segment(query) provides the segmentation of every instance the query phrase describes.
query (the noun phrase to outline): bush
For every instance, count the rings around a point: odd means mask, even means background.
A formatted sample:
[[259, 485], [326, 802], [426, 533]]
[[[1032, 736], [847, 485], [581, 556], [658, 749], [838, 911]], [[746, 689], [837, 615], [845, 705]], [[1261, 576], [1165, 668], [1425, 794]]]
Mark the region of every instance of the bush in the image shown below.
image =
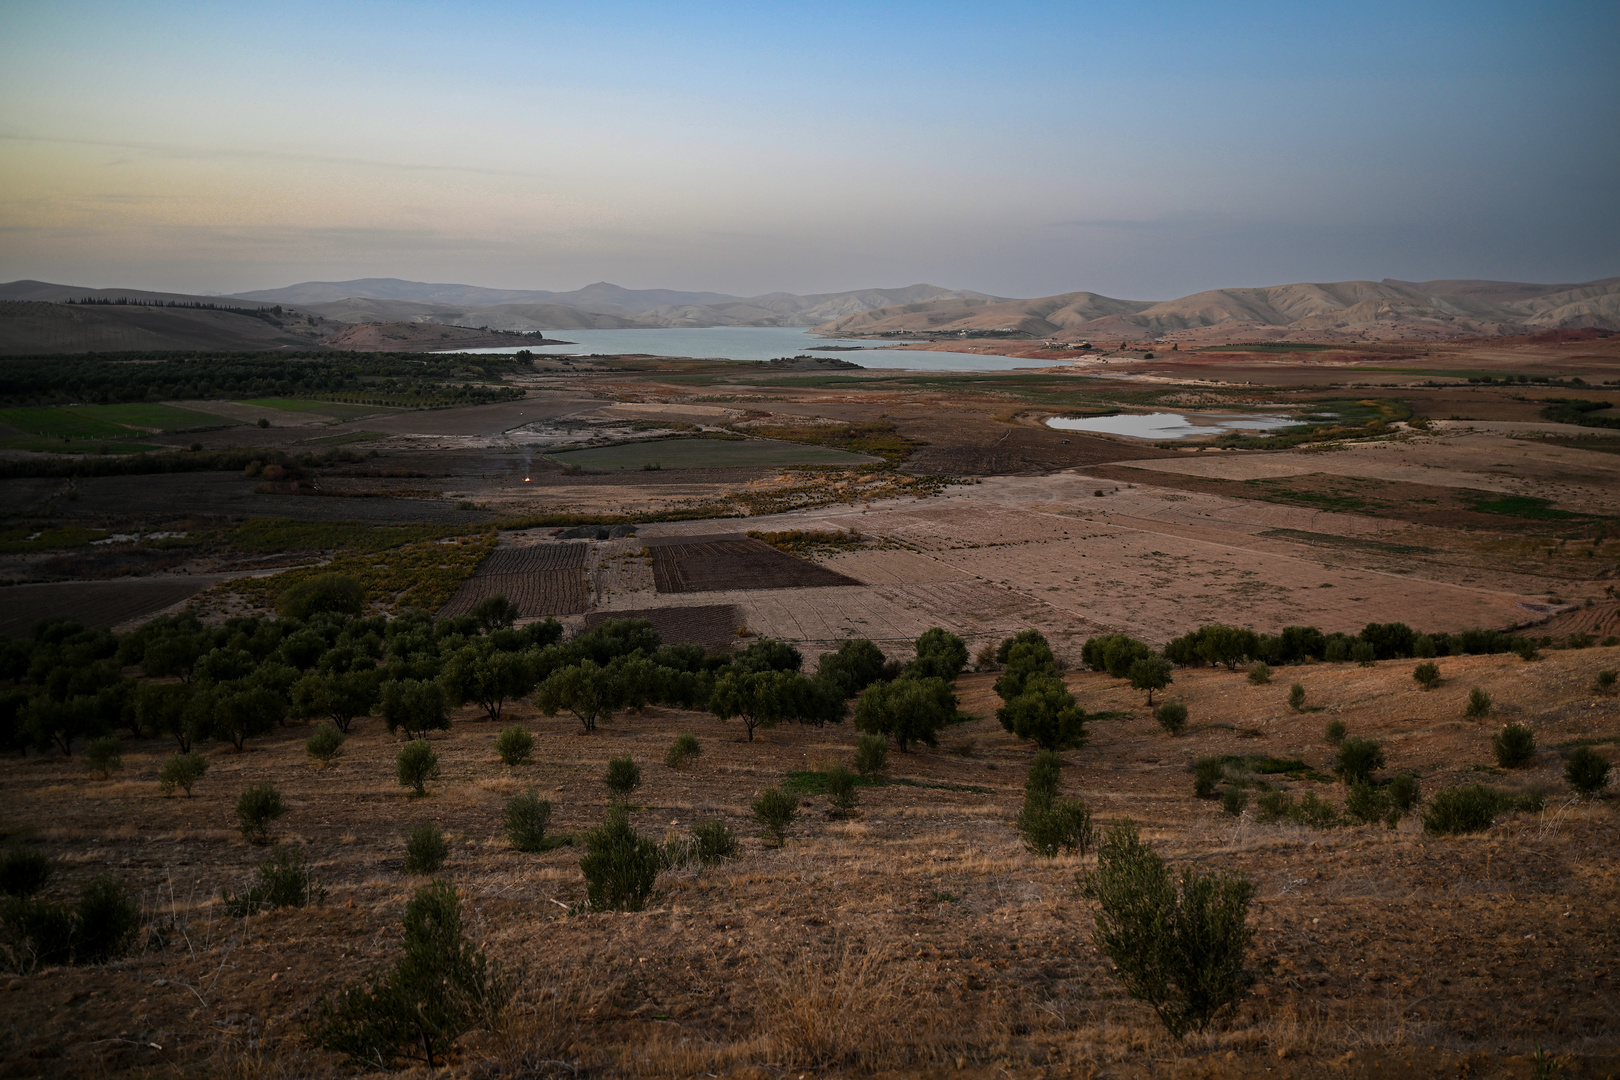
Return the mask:
[[236, 808], [236, 814], [242, 834], [253, 842], [260, 843], [269, 842], [269, 826], [272, 821], [282, 815], [285, 809], [280, 794], [270, 782], [264, 782], [246, 789], [239, 798]]
[[1529, 639], [1518, 639], [1513, 650], [1522, 660], [1528, 662], [1540, 659], [1540, 654], [1535, 642]]
[[659, 848], [653, 841], [640, 837], [628, 821], [628, 810], [621, 804], [611, 805], [603, 823], [585, 836], [587, 852], [579, 864], [587, 884], [587, 904], [590, 910], [642, 910], [651, 895], [660, 866]]
[[285, 618], [307, 622], [316, 612], [331, 612], [359, 617], [364, 605], [365, 591], [361, 583], [350, 577], [335, 573], [322, 573], [306, 579], [292, 586], [282, 593], [277, 603], [278, 612]]
[[20, 974], [27, 974], [41, 967], [72, 963], [77, 914], [71, 906], [31, 900], [13, 899], [0, 906], [0, 926], [4, 931], [3, 951], [9, 968]]
[[852, 814], [858, 804], [857, 783], [858, 775], [840, 764], [828, 769], [826, 784], [828, 801], [836, 814], [846, 818]]
[[854, 761], [856, 769], [863, 777], [870, 777], [886, 771], [887, 761], [888, 740], [884, 735], [864, 734], [858, 740]]
[[1476, 687], [1471, 690], [1465, 715], [1470, 718], [1480, 718], [1488, 715], [1492, 707], [1492, 700], [1490, 695], [1481, 688]]
[[1528, 726], [1518, 723], [1510, 723], [1492, 737], [1492, 746], [1498, 765], [1504, 768], [1517, 768], [1532, 762], [1536, 752], [1536, 745], [1533, 732]]
[[1374, 666], [1377, 658], [1375, 646], [1369, 642], [1358, 641], [1350, 647], [1350, 659], [1363, 667], [1370, 667]]
[[167, 796], [172, 795], [177, 788], [183, 790], [187, 797], [191, 796], [192, 788], [196, 781], [200, 779], [208, 769], [209, 761], [199, 753], [195, 752], [175, 753], [167, 760], [160, 773], [159, 779], [160, 789]]
[[1339, 815], [1331, 803], [1321, 799], [1313, 792], [1307, 792], [1297, 804], [1287, 792], [1279, 790], [1269, 790], [1261, 793], [1257, 800], [1258, 817], [1263, 822], [1289, 821], [1296, 824], [1319, 829], [1333, 828], [1340, 824]]
[[307, 741], [305, 746], [307, 755], [324, 766], [329, 764], [341, 755], [343, 746], [347, 736], [335, 726], [327, 722], [321, 722], [316, 728]]
[[1423, 690], [1427, 691], [1438, 685], [1441, 679], [1440, 672], [1438, 665], [1432, 662], [1426, 662], [1418, 665], [1414, 670], [1413, 678]]
[[1350, 783], [1347, 793], [1345, 808], [1346, 817], [1363, 824], [1383, 822], [1393, 829], [1401, 816], [1386, 791], [1367, 781], [1363, 780]]
[[891, 682], [878, 682], [867, 688], [858, 700], [854, 715], [854, 725], [859, 731], [893, 737], [903, 753], [908, 751], [911, 742], [921, 742], [931, 746], [937, 744], [937, 732], [952, 721], [957, 712], [957, 700], [948, 683], [939, 678], [917, 679], [907, 676]]
[[1288, 698], [1288, 704], [1290, 708], [1297, 712], [1302, 710], [1306, 697], [1306, 691], [1302, 684], [1295, 683], [1291, 686]]
[[1246, 913], [1257, 888], [1246, 877], [1219, 872], [1204, 874], [1188, 866], [1174, 880], [1164, 861], [1138, 835], [1133, 821], [1125, 819], [1108, 831], [1100, 846], [1096, 871], [1082, 878], [1082, 895], [1098, 904], [1094, 937], [1099, 948], [1111, 959], [1130, 997], [1150, 1004], [1173, 1037], [1181, 1038], [1190, 1030], [1203, 1029], [1220, 1012], [1245, 996], [1257, 978], [1244, 962], [1252, 939]]
[[40, 891], [48, 881], [53, 871], [53, 864], [47, 855], [37, 849], [20, 846], [15, 846], [8, 849], [0, 859], [0, 891], [9, 897], [27, 899]]
[[697, 861], [705, 866], [713, 866], [737, 856], [738, 842], [733, 832], [723, 821], [711, 820], [693, 824], [691, 850]]
[[144, 920], [139, 905], [120, 882], [110, 875], [99, 875], [84, 886], [74, 913], [73, 962], [77, 964], [97, 964], [125, 955], [133, 948]]
[[118, 736], [108, 735], [91, 740], [86, 749], [86, 761], [91, 773], [106, 780], [114, 772], [122, 769], [122, 741]]
[[700, 743], [695, 736], [689, 733], [682, 733], [676, 737], [666, 756], [666, 765], [673, 769], [678, 769], [701, 754], [702, 750]]
[[604, 778], [604, 783], [618, 800], [626, 799], [641, 782], [641, 769], [628, 754], [610, 758]]
[[1344, 739], [1347, 733], [1347, 725], [1341, 720], [1333, 720], [1328, 723], [1324, 730], [1325, 738], [1329, 745], [1338, 746]]
[[498, 756], [503, 764], [514, 767], [526, 763], [531, 757], [535, 740], [531, 733], [521, 725], [513, 725], [502, 730], [496, 738], [495, 747]]
[[1178, 735], [1186, 726], [1188, 713], [1185, 705], [1180, 702], [1168, 701], [1161, 704], [1155, 711], [1154, 716], [1160, 727], [1172, 736]]
[[1599, 671], [1591, 688], [1592, 692], [1607, 695], [1616, 693], [1617, 679], [1620, 678], [1620, 673], [1613, 669]]
[[1342, 740], [1338, 746], [1338, 758], [1333, 770], [1348, 783], [1366, 782], [1373, 771], [1384, 767], [1386, 763], [1385, 752], [1379, 741], [1358, 737], [1349, 737]]
[[1272, 669], [1262, 661], [1249, 670], [1247, 678], [1252, 685], [1265, 685], [1270, 683], [1272, 676]]
[[439, 777], [439, 760], [430, 743], [425, 739], [416, 739], [402, 747], [396, 758], [396, 769], [399, 785], [413, 787], [412, 797], [423, 797], [427, 794], [425, 786], [427, 781]]
[[316, 885], [299, 846], [276, 846], [272, 848], [269, 857], [257, 867], [257, 880], [241, 895], [222, 893], [222, 900], [227, 913], [236, 917], [246, 917], [257, 912], [282, 907], [300, 907], [318, 903], [325, 897], [325, 890]]
[[1412, 656], [1421, 659], [1430, 659], [1435, 657], [1438, 651], [1435, 641], [1430, 635], [1420, 634], [1413, 640]]
[[1387, 793], [1393, 806], [1404, 814], [1412, 811], [1417, 804], [1420, 796], [1420, 787], [1418, 779], [1413, 773], [1403, 772], [1392, 778], [1387, 788]]
[[1221, 799], [1221, 807], [1224, 812], [1235, 817], [1241, 815], [1248, 803], [1249, 794], [1246, 789], [1239, 787], [1232, 787], [1223, 792]]
[[1058, 674], [1035, 674], [1025, 681], [1021, 693], [1007, 700], [997, 711], [997, 719], [1005, 729], [1021, 739], [1030, 739], [1046, 751], [1083, 746], [1086, 739], [1086, 714]]
[[344, 990], [333, 1003], [325, 1004], [309, 1030], [318, 1046], [344, 1055], [351, 1066], [369, 1071], [410, 1057], [425, 1061], [430, 1069], [441, 1063], [454, 1040], [473, 1029], [494, 1027], [516, 986], [490, 965], [482, 952], [465, 943], [457, 894], [447, 882], [435, 881], [417, 890], [404, 915], [404, 957], [390, 969], [374, 974], [368, 983]]
[[1565, 778], [1580, 794], [1587, 798], [1595, 797], [1608, 783], [1611, 764], [1607, 758], [1588, 747], [1580, 746], [1571, 751], [1566, 762]]
[[436, 826], [426, 823], [421, 823], [414, 826], [408, 836], [403, 863], [403, 872], [407, 874], [426, 875], [436, 873], [443, 865], [449, 853], [449, 845], [444, 835]]
[[767, 841], [772, 846], [781, 847], [785, 842], [785, 832], [795, 819], [798, 811], [798, 798], [776, 787], [767, 787], [751, 806], [753, 816], [761, 826]]
[[504, 820], [507, 839], [514, 849], [525, 852], [539, 852], [547, 848], [545, 832], [549, 824], [551, 809], [549, 801], [542, 799], [531, 789], [524, 793], [512, 796], [505, 807]]
[[1061, 777], [1061, 762], [1056, 753], [1042, 750], [1035, 756], [1026, 778], [1024, 804], [1016, 824], [1028, 850], [1032, 853], [1047, 858], [1054, 858], [1060, 849], [1084, 853], [1092, 845], [1093, 833], [1089, 810], [1084, 801], [1057, 799]]
[[1194, 788], [1196, 796], [1200, 798], [1208, 798], [1214, 794], [1215, 786], [1224, 778], [1224, 762], [1219, 756], [1206, 756], [1196, 759], [1194, 766]]
[[1503, 808], [1500, 794], [1480, 784], [1444, 788], [1433, 797], [1423, 817], [1425, 832], [1437, 835], [1464, 834], [1484, 831], [1490, 827], [1497, 813]]

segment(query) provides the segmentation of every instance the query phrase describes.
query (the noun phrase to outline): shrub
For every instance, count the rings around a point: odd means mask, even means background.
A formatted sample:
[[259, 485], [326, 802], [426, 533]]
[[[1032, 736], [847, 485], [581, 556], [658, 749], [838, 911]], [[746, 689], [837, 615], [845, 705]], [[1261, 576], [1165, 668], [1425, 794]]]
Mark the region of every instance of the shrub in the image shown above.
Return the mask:
[[761, 826], [768, 843], [772, 846], [781, 847], [785, 841], [785, 832], [795, 819], [798, 811], [798, 798], [776, 787], [767, 787], [751, 806], [753, 816]]
[[413, 787], [412, 797], [423, 797], [427, 794], [425, 786], [427, 781], [439, 777], [439, 760], [430, 743], [425, 739], [416, 739], [402, 747], [396, 758], [396, 769], [399, 785]]
[[641, 782], [641, 771], [639, 767], [629, 755], [611, 757], [604, 777], [604, 783], [618, 800], [626, 799]]
[[1608, 784], [1611, 764], [1607, 758], [1588, 747], [1580, 746], [1571, 751], [1566, 762], [1565, 777], [1572, 786], [1586, 798], [1594, 797]]
[[1155, 711], [1154, 716], [1160, 727], [1172, 736], [1178, 735], [1186, 726], [1188, 715], [1186, 707], [1183, 703], [1175, 701], [1168, 701], [1161, 704]]
[[1235, 817], [1241, 815], [1248, 803], [1249, 794], [1246, 789], [1238, 787], [1232, 787], [1223, 792], [1221, 799], [1221, 807], [1224, 812]]
[[1202, 1029], [1221, 1011], [1242, 998], [1256, 981], [1245, 961], [1252, 937], [1246, 914], [1257, 887], [1245, 877], [1222, 872], [1202, 873], [1188, 866], [1174, 880], [1164, 860], [1139, 838], [1134, 823], [1126, 818], [1108, 831], [1100, 846], [1096, 870], [1082, 879], [1082, 895], [1098, 904], [1094, 937], [1100, 949], [1112, 960], [1129, 996], [1149, 1004], [1173, 1036], [1181, 1039], [1189, 1030]]
[[1386, 763], [1385, 753], [1381, 743], [1375, 740], [1358, 737], [1347, 737], [1338, 744], [1338, 757], [1334, 770], [1348, 783], [1366, 782], [1374, 770], [1383, 768]]
[[693, 824], [691, 850], [697, 861], [705, 866], [713, 866], [737, 856], [738, 844], [733, 832], [723, 821], [711, 820]]
[[171, 795], [177, 788], [184, 791], [187, 798], [191, 796], [192, 788], [196, 781], [200, 779], [208, 769], [209, 761], [198, 752], [175, 753], [167, 760], [160, 773], [159, 779], [160, 789], [166, 796]]
[[1502, 807], [1499, 793], [1479, 784], [1443, 788], [1431, 800], [1423, 818], [1425, 831], [1437, 835], [1474, 833], [1487, 830]]
[[0, 859], [0, 892], [13, 898], [27, 899], [40, 891], [48, 881], [53, 871], [53, 864], [47, 855], [37, 849], [20, 846], [15, 846], [8, 849]]
[[429, 730], [449, 730], [451, 725], [447, 711], [447, 700], [443, 687], [435, 680], [404, 679], [391, 681], [383, 685], [381, 695], [381, 709], [386, 728], [390, 734], [402, 729], [409, 736], [416, 739]]
[[854, 761], [856, 769], [862, 776], [871, 777], [886, 770], [888, 743], [886, 736], [874, 734], [863, 734], [858, 741]]
[[858, 803], [857, 784], [858, 775], [840, 764], [828, 769], [826, 785], [828, 801], [836, 814], [846, 817], [851, 815]]
[[356, 616], [361, 614], [365, 598], [365, 591], [361, 583], [350, 577], [335, 573], [322, 573], [306, 579], [292, 586], [282, 593], [277, 603], [277, 610], [283, 617], [307, 622], [316, 612], [331, 612]]
[[1420, 634], [1413, 640], [1412, 656], [1421, 659], [1430, 659], [1435, 657], [1438, 651], [1435, 641], [1430, 635]]
[[407, 840], [402, 871], [407, 874], [426, 875], [436, 873], [443, 865], [449, 853], [449, 846], [444, 835], [435, 825], [420, 822], [412, 828]]
[[1350, 647], [1350, 659], [1363, 667], [1370, 667], [1374, 666], [1377, 658], [1375, 646], [1370, 642], [1358, 641]]
[[1302, 684], [1295, 683], [1291, 686], [1288, 698], [1288, 704], [1290, 708], [1297, 712], [1303, 708], [1306, 697], [1306, 691]]
[[498, 757], [503, 764], [515, 767], [526, 763], [531, 757], [535, 740], [531, 733], [521, 725], [513, 725], [504, 729], [496, 736], [495, 747]]
[[1270, 683], [1272, 676], [1272, 669], [1262, 661], [1249, 670], [1247, 678], [1252, 685], [1265, 685]]
[[1476, 687], [1471, 690], [1466, 711], [1466, 716], [1472, 718], [1479, 718], [1488, 715], [1492, 707], [1492, 700], [1490, 695], [1481, 688]]
[[868, 733], [893, 737], [903, 753], [908, 752], [910, 743], [921, 742], [931, 746], [937, 744], [937, 732], [952, 721], [957, 711], [957, 700], [948, 683], [939, 678], [917, 679], [907, 676], [891, 682], [879, 682], [868, 687], [858, 700], [853, 719], [856, 729]]
[[1620, 673], [1613, 669], [1599, 671], [1591, 688], [1592, 692], [1607, 695], [1616, 693], [1617, 681], [1620, 677]]
[[317, 1045], [344, 1055], [351, 1066], [369, 1071], [409, 1057], [425, 1061], [430, 1070], [442, 1062], [453, 1041], [472, 1029], [493, 1027], [511, 997], [516, 984], [490, 965], [482, 951], [473, 949], [464, 939], [458, 896], [447, 882], [435, 881], [419, 889], [405, 910], [404, 956], [391, 968], [374, 974], [367, 984], [352, 986], [323, 1007], [309, 1030]]
[[1083, 746], [1086, 739], [1086, 714], [1058, 674], [1036, 674], [1025, 681], [1021, 693], [1007, 700], [997, 711], [997, 717], [1003, 728], [1021, 739], [1030, 739], [1043, 749], [1052, 750]]
[[1492, 738], [1492, 746], [1498, 765], [1504, 768], [1517, 768], [1527, 764], [1533, 760], [1536, 750], [1534, 734], [1528, 726], [1515, 722], [1507, 725]]
[[270, 782], [264, 782], [246, 789], [239, 798], [236, 808], [236, 814], [242, 834], [253, 842], [260, 843], [269, 842], [269, 826], [272, 821], [282, 815], [285, 809], [280, 794]]
[[700, 743], [695, 736], [689, 733], [682, 733], [676, 737], [666, 756], [666, 765], [673, 769], [678, 769], [701, 754], [702, 750]]
[[1420, 785], [1417, 777], [1409, 772], [1402, 772], [1392, 778], [1387, 788], [1387, 793], [1393, 806], [1403, 813], [1410, 813], [1417, 804], [1420, 796]]
[[1219, 756], [1198, 757], [1194, 765], [1194, 788], [1196, 796], [1200, 798], [1208, 798], [1214, 794], [1215, 786], [1224, 776], [1224, 762]]
[[323, 766], [328, 765], [340, 755], [347, 736], [335, 726], [324, 721], [319, 724], [306, 742], [305, 748], [308, 756]]
[[1092, 845], [1093, 833], [1089, 810], [1084, 801], [1057, 799], [1061, 777], [1061, 762], [1056, 753], [1042, 750], [1035, 756], [1026, 778], [1024, 804], [1016, 824], [1028, 851], [1052, 859], [1061, 849], [1083, 853]]
[[819, 662], [817, 675], [837, 686], [845, 698], [855, 696], [880, 677], [887, 658], [868, 638], [852, 638], [844, 640], [835, 652], [824, 654]]
[[1400, 815], [1386, 791], [1365, 780], [1351, 782], [1348, 788], [1345, 807], [1346, 817], [1363, 824], [1384, 822], [1392, 828], [1398, 823]]
[[71, 906], [32, 900], [14, 899], [0, 906], [0, 928], [4, 929], [3, 952], [9, 967], [20, 974], [26, 974], [41, 967], [72, 963], [76, 921], [75, 912]]
[[227, 913], [236, 917], [246, 917], [257, 912], [282, 907], [300, 907], [318, 903], [325, 897], [325, 890], [315, 884], [310, 870], [299, 847], [278, 845], [272, 848], [270, 856], [257, 867], [257, 880], [241, 895], [222, 893], [222, 899]]
[[1414, 669], [1413, 678], [1423, 690], [1427, 691], [1439, 684], [1441, 677], [1438, 665], [1431, 661], [1420, 664]]
[[77, 964], [97, 964], [125, 955], [133, 948], [144, 920], [139, 905], [120, 882], [110, 875], [99, 875], [84, 886], [74, 912], [73, 961]]
[[654, 842], [639, 836], [628, 820], [628, 810], [621, 803], [610, 806], [604, 822], [586, 835], [585, 842], [587, 853], [581, 858], [580, 867], [587, 884], [587, 904], [590, 910], [642, 910], [651, 895], [660, 866], [659, 849]]
[[539, 799], [534, 789], [511, 797], [505, 808], [504, 819], [507, 839], [514, 849], [525, 852], [538, 852], [546, 849], [546, 830], [549, 824], [551, 809], [550, 801]]
[[1347, 725], [1341, 720], [1333, 720], [1328, 723], [1324, 730], [1325, 738], [1329, 745], [1338, 746], [1344, 739], [1347, 733]]
[[91, 773], [103, 779], [122, 768], [122, 740], [113, 734], [91, 740], [86, 749], [86, 761]]
[[1529, 639], [1519, 639], [1516, 643], [1513, 650], [1521, 659], [1527, 662], [1536, 660], [1540, 658], [1540, 654], [1535, 642]]
[[1297, 804], [1287, 792], [1279, 790], [1269, 790], [1261, 793], [1257, 800], [1258, 816], [1262, 822], [1288, 821], [1296, 824], [1319, 829], [1333, 828], [1340, 824], [1339, 815], [1331, 803], [1321, 799], [1313, 792], [1307, 792]]

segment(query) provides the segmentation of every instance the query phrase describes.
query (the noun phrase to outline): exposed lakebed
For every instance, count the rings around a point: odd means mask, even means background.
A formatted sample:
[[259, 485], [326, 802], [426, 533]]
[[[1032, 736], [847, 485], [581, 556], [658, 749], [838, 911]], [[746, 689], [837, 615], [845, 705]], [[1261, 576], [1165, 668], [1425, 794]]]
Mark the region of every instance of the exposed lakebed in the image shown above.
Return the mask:
[[1272, 414], [1188, 414], [1169, 412], [1155, 412], [1144, 414], [1122, 414], [1081, 418], [1053, 417], [1046, 421], [1048, 427], [1060, 430], [1120, 435], [1146, 439], [1180, 439], [1211, 435], [1234, 430], [1271, 430], [1300, 424], [1300, 420], [1288, 416]]

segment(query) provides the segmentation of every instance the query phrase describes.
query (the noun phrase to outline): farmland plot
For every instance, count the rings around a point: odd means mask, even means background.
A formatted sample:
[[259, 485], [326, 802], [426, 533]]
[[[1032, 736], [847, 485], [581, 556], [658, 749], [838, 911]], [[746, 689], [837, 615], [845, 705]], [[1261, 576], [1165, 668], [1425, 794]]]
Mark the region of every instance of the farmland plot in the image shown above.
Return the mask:
[[610, 619], [648, 619], [664, 644], [695, 643], [714, 649], [728, 648], [738, 641], [737, 631], [743, 624], [738, 608], [731, 604], [701, 605], [594, 611], [585, 617], [585, 629], [595, 629]]
[[126, 621], [154, 614], [191, 596], [219, 579], [204, 575], [187, 575], [137, 581], [71, 582], [13, 586], [0, 591], [0, 634], [13, 637], [27, 636], [35, 622], [44, 618], [72, 618], [91, 628], [109, 628]]
[[494, 595], [503, 595], [518, 607], [521, 618], [580, 614], [590, 605], [584, 565], [590, 545], [586, 543], [556, 543], [517, 548], [497, 548], [440, 612], [441, 616], [468, 614], [481, 601]]
[[787, 589], [858, 585], [851, 577], [781, 552], [758, 540], [738, 535], [716, 535], [658, 538], [647, 542], [652, 552], [655, 587], [660, 594], [734, 590]]

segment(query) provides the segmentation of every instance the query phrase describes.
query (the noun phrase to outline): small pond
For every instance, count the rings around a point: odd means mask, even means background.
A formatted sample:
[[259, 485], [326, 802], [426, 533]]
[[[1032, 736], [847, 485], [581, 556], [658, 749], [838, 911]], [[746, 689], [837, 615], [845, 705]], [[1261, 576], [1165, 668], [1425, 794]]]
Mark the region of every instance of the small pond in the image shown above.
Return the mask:
[[1302, 422], [1291, 416], [1258, 414], [1185, 414], [1170, 412], [1156, 412], [1145, 414], [1119, 414], [1108, 416], [1081, 418], [1054, 417], [1047, 420], [1047, 426], [1055, 429], [1121, 435], [1145, 439], [1170, 440], [1212, 435], [1231, 430], [1268, 430], [1292, 426]]

